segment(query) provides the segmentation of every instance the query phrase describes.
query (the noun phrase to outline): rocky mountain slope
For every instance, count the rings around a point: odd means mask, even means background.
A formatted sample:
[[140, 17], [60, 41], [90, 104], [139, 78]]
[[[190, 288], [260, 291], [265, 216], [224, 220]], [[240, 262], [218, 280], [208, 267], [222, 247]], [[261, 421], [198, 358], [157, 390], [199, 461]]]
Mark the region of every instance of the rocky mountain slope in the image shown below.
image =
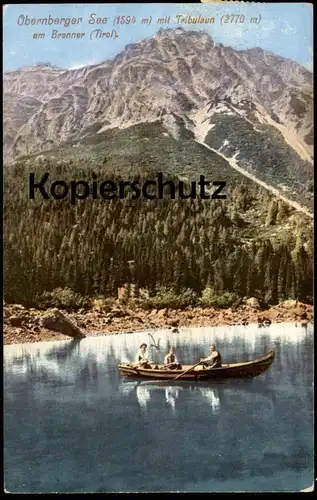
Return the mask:
[[59, 147], [63, 143], [80, 144], [83, 140], [97, 135], [106, 141], [109, 130], [126, 128], [140, 123], [159, 122], [169, 135], [175, 139], [189, 131], [188, 140], [201, 140], [230, 159], [234, 157], [239, 165], [290, 194], [298, 193], [298, 185], [304, 181], [312, 193], [313, 170], [312, 165], [313, 130], [312, 117], [312, 74], [299, 64], [258, 48], [240, 51], [216, 43], [205, 32], [165, 29], [158, 32], [154, 37], [129, 45], [111, 61], [75, 70], [64, 70], [45, 63], [4, 74], [4, 132], [5, 156], [10, 159]]

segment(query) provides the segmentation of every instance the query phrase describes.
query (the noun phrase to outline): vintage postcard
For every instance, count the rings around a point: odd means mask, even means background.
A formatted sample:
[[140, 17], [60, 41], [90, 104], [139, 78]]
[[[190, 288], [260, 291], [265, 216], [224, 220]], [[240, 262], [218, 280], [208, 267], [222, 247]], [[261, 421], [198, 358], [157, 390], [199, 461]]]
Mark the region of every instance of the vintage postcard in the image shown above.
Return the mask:
[[313, 9], [310, 3], [205, 2], [186, 4], [7, 4], [3, 9], [4, 46], [3, 103], [4, 148], [4, 489], [8, 493], [281, 492], [314, 491], [313, 319], [313, 205], [314, 199], [313, 116]]

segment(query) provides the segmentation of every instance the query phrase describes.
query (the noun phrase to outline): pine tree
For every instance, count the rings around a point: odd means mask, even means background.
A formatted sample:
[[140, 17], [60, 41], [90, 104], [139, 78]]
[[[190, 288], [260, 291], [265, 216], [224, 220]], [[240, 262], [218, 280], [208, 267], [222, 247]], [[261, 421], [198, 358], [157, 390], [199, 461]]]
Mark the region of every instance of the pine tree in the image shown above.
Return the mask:
[[267, 226], [275, 225], [278, 211], [278, 202], [275, 200], [273, 200], [270, 205], [269, 207], [267, 216], [265, 224]]

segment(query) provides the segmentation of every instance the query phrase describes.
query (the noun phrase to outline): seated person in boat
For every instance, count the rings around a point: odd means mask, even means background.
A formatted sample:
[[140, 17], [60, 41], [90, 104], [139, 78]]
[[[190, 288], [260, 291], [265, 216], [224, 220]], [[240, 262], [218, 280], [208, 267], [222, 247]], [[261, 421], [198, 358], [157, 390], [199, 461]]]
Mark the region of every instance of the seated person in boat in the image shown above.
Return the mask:
[[221, 367], [222, 365], [221, 355], [219, 351], [216, 348], [214, 344], [213, 344], [211, 345], [210, 346], [210, 354], [205, 358], [201, 358], [201, 366], [208, 369]]
[[168, 354], [165, 356], [164, 361], [164, 368], [167, 369], [182, 369], [182, 368], [177, 358], [175, 353], [175, 349], [172, 347], [171, 347]]
[[147, 348], [147, 344], [143, 343], [141, 345], [136, 357], [135, 362], [135, 367], [146, 368], [152, 368], [150, 361], [148, 352]]

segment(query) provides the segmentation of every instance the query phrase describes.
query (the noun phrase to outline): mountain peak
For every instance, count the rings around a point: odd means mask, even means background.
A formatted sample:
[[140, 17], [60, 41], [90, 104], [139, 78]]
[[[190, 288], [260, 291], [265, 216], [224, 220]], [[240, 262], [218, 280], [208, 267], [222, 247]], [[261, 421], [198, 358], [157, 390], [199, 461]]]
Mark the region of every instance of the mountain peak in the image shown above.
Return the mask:
[[22, 72], [26, 73], [30, 73], [48, 72], [46, 73], [52, 72], [56, 73], [57, 72], [63, 72], [67, 71], [67, 69], [56, 66], [49, 62], [38, 62], [33, 65], [29, 66], [27, 66], [4, 72], [4, 75], [11, 75], [18, 74]]
[[48, 137], [51, 143], [57, 145], [63, 140], [67, 140], [91, 130], [102, 133], [108, 128], [123, 128], [138, 124], [164, 120], [174, 130], [179, 125], [171, 118], [177, 116], [189, 124], [195, 111], [204, 110], [207, 103], [213, 100], [220, 105], [212, 113], [241, 113], [251, 122], [268, 123], [272, 121], [289, 129], [307, 146], [311, 147], [312, 120], [310, 115], [312, 103], [311, 90], [311, 79], [307, 70], [296, 63], [267, 52], [258, 47], [247, 50], [238, 50], [215, 43], [207, 32], [195, 30], [190, 31], [181, 27], [162, 28], [154, 36], [128, 45], [112, 60], [73, 70], [62, 69], [47, 62], [41, 62], [29, 68], [5, 74], [4, 87], [6, 95], [15, 96], [24, 104], [26, 96], [37, 98], [32, 104], [34, 113], [29, 109], [24, 122], [18, 115], [13, 119], [9, 142], [16, 155], [44, 148]]
[[34, 65], [34, 67], [40, 68], [39, 67], [43, 68], [47, 68], [60, 70], [65, 71], [65, 69], [52, 64], [53, 63], [47, 62], [39, 62]]
[[154, 36], [158, 38], [166, 36], [185, 36], [189, 38], [192, 37], [199, 38], [203, 38], [207, 36], [211, 40], [213, 39], [212, 38], [206, 30], [194, 30], [184, 29], [184, 28], [180, 26], [178, 27], [174, 27], [160, 28]]

